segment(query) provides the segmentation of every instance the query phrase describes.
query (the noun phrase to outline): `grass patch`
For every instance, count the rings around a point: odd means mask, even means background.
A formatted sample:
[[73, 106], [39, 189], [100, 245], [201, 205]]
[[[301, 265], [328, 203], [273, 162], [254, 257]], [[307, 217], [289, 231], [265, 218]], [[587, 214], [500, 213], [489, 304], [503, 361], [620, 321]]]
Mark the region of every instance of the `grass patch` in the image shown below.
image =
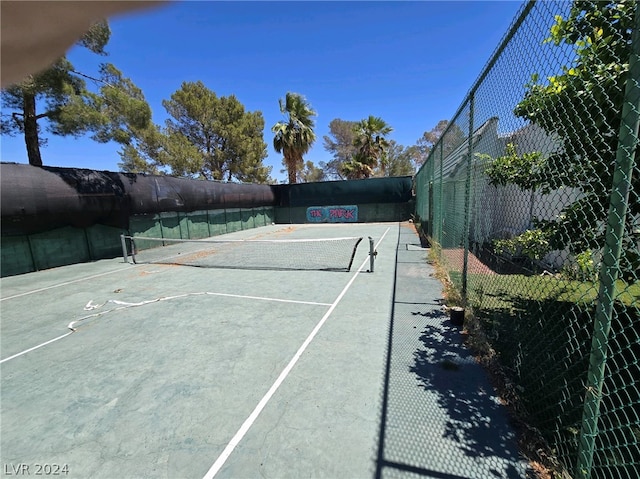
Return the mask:
[[435, 270], [434, 277], [443, 283], [443, 294], [445, 301], [446, 307], [464, 306], [464, 302], [461, 293], [455, 285], [445, 267], [441, 263], [439, 259], [440, 258], [441, 248], [437, 243], [433, 243], [426, 261], [433, 265]]
[[[492, 275], [468, 274], [468, 302], [477, 307], [508, 307], [514, 298], [528, 299], [534, 301], [542, 301], [553, 300], [584, 305], [594, 305], [598, 298], [598, 283], [574, 281], [547, 275], [542, 276], [514, 275]], [[640, 283], [628, 284], [619, 279], [615, 284], [614, 295], [614, 300], [628, 307], [640, 308]], [[461, 283], [461, 273], [450, 272], [451, 281], [455, 283]]]

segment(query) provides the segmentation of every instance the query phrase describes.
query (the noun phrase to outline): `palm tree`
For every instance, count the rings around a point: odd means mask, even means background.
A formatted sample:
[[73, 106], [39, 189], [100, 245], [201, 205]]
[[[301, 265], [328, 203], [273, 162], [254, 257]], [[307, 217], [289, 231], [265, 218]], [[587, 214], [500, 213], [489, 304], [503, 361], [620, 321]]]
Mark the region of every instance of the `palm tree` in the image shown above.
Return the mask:
[[343, 162], [340, 167], [341, 174], [348, 180], [367, 178], [373, 174], [373, 169], [369, 163], [367, 158], [364, 157], [358, 152], [349, 159]]
[[297, 174], [303, 167], [303, 155], [309, 151], [316, 138], [314, 131], [314, 120], [311, 118], [317, 115], [305, 98], [300, 94], [288, 92], [285, 99], [280, 99], [279, 104], [281, 113], [288, 116], [288, 120], [276, 123], [272, 128], [272, 132], [275, 133], [273, 145], [276, 152], [283, 153], [283, 164], [287, 167], [289, 184], [297, 183]]
[[[394, 130], [381, 118], [370, 115], [367, 119], [361, 120], [355, 127], [356, 138], [353, 144], [358, 148], [358, 153], [353, 159], [361, 165], [356, 169], [360, 170], [360, 176], [365, 178], [369, 177], [389, 146], [389, 141], [384, 137]], [[385, 163], [380, 161], [381, 170], [384, 176]]]

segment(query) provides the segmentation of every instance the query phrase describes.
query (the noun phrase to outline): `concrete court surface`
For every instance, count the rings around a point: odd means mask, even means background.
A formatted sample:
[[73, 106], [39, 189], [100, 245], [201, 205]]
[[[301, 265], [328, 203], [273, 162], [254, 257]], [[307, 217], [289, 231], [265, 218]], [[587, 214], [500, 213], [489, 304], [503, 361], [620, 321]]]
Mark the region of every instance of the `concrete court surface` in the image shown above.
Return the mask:
[[[306, 477], [347, 478], [376, 477], [424, 477], [444, 479], [527, 478], [527, 466], [516, 450], [514, 433], [484, 374], [461, 344], [460, 332], [450, 324], [440, 305], [441, 290], [411, 225], [387, 224], [271, 226], [233, 233], [228, 238], [371, 236], [379, 243], [375, 274], [368, 273], [367, 247], [360, 246], [351, 272], [232, 270], [163, 265], [127, 265], [119, 258], [1, 279], [0, 367], [1, 477], [39, 475], [80, 478]], [[66, 328], [74, 320], [76, 333]]]

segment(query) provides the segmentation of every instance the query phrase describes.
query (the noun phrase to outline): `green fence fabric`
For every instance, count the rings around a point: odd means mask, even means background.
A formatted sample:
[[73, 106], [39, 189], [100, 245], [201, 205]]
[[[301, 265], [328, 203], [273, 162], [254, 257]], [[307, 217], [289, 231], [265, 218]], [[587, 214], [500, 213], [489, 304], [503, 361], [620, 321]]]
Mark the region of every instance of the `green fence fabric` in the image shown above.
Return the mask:
[[[169, 212], [134, 215], [129, 220], [129, 230], [97, 224], [85, 228], [63, 227], [40, 233], [27, 235], [1, 237], [0, 276], [5, 277], [60, 266], [107, 258], [122, 257], [122, 249], [120, 235], [125, 232], [131, 235], [157, 238], [180, 239], [200, 239], [245, 229], [249, 229], [273, 223], [275, 215], [273, 207], [266, 207], [206, 210], [190, 212]], [[143, 249], [149, 246], [141, 239], [136, 245]]]
[[575, 478], [640, 478], [640, 178], [638, 154], [638, 126], [640, 115], [640, 15], [636, 1], [614, 2], [527, 2], [415, 177], [416, 214], [468, 309], [472, 310], [520, 394], [520, 400], [532, 423], [542, 434], [566, 470]]

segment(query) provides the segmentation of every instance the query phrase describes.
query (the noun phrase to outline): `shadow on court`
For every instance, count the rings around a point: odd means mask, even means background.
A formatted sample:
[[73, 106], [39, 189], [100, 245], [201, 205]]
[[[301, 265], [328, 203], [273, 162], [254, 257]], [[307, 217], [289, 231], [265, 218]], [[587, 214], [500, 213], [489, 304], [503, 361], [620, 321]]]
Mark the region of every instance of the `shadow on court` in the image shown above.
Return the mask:
[[485, 371], [478, 365], [465, 347], [459, 329], [450, 322], [441, 305], [441, 283], [430, 275], [434, 270], [425, 262], [427, 250], [421, 248], [416, 232], [401, 227], [398, 243], [393, 302], [389, 328], [375, 478], [416, 477], [445, 479], [524, 478], [534, 475], [518, 452], [515, 432], [509, 424], [505, 411], [488, 380]]

